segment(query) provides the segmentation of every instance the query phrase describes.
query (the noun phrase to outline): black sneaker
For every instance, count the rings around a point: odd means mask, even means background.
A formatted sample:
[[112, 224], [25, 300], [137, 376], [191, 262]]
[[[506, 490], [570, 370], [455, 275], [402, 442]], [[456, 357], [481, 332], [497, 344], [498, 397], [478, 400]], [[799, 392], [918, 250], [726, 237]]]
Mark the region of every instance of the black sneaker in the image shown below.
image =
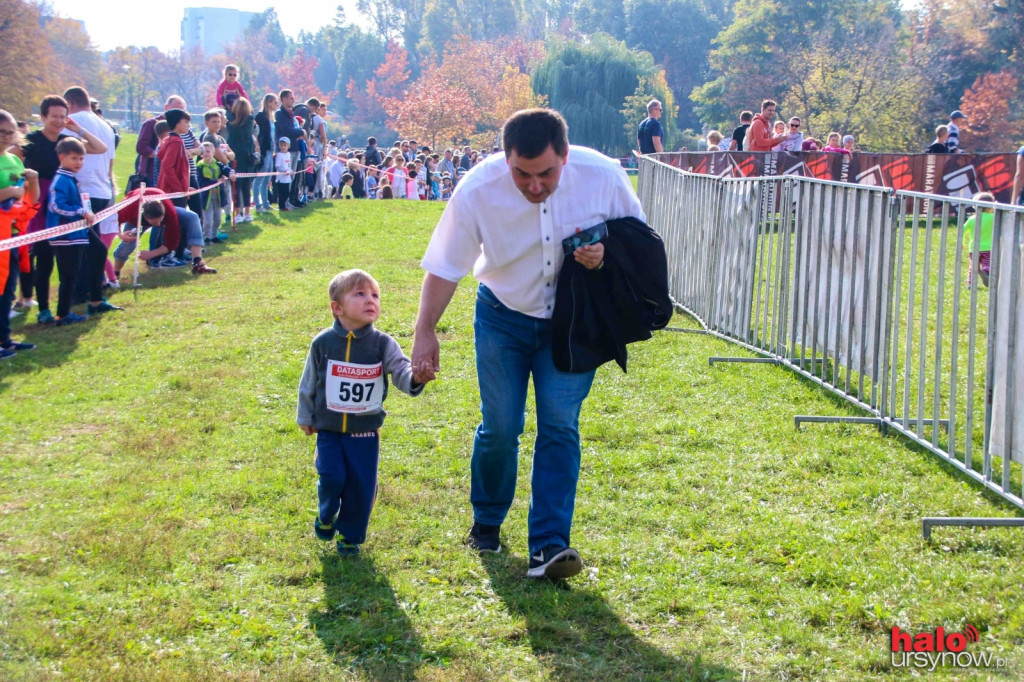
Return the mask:
[[501, 553], [500, 532], [500, 525], [492, 525], [475, 522], [473, 526], [470, 530], [464, 544], [482, 555], [486, 553]]
[[527, 577], [532, 578], [567, 578], [577, 575], [582, 569], [582, 561], [578, 552], [569, 547], [550, 545], [531, 556]]

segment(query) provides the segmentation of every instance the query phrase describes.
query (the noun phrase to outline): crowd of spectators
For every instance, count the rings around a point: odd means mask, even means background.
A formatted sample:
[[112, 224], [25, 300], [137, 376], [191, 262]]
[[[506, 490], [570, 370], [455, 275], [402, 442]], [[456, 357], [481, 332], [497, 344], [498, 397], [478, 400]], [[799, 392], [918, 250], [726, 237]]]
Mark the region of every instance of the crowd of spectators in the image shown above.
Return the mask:
[[[121, 136], [116, 126], [104, 119], [98, 103], [79, 85], [41, 100], [38, 130], [0, 110], [0, 239], [85, 220], [92, 225], [3, 253], [0, 273], [0, 360], [30, 349], [31, 344], [15, 344], [10, 338], [9, 319], [37, 307], [37, 323], [63, 325], [82, 322], [90, 316], [122, 309], [104, 299], [104, 292], [119, 288], [122, 269], [148, 229], [149, 244], [137, 254], [151, 269], [190, 267], [194, 275], [216, 274], [203, 257], [206, 248], [230, 238], [233, 226], [255, 220], [255, 214], [301, 209], [311, 201], [334, 199], [384, 199], [447, 200], [462, 177], [489, 154], [466, 146], [436, 152], [414, 140], [398, 140], [383, 150], [371, 136], [364, 149], [353, 149], [346, 140], [327, 140], [327, 103], [314, 97], [301, 102], [290, 89], [265, 95], [255, 109], [234, 65], [227, 65], [215, 95], [217, 106], [193, 116], [184, 97], [173, 95], [164, 103], [164, 111], [141, 124], [135, 148], [134, 174], [124, 180], [126, 197], [141, 199], [104, 219], [94, 222], [95, 215], [113, 204], [119, 188], [112, 161]], [[55, 315], [50, 308], [50, 281], [56, 265], [59, 283]], [[39, 206], [33, 218], [19, 221], [13, 217]]]

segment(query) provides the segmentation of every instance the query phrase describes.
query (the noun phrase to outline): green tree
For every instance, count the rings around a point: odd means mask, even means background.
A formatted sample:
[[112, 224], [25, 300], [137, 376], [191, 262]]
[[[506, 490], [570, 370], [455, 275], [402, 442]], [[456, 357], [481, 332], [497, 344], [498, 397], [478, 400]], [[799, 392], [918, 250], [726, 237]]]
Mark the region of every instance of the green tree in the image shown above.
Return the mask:
[[925, 122], [920, 107], [926, 84], [908, 60], [907, 40], [893, 16], [879, 4], [873, 8], [861, 7], [862, 13], [854, 23], [832, 22], [816, 36], [811, 47], [791, 56], [783, 75], [793, 86], [780, 98], [784, 116], [799, 115], [803, 121], [805, 135], [824, 136], [832, 130], [855, 135], [860, 149], [880, 152], [918, 150]]
[[[336, 53], [336, 59], [338, 66], [338, 80], [334, 89], [343, 93], [347, 91], [347, 85], [350, 81], [356, 83], [364, 83], [373, 78], [375, 71], [385, 62], [386, 50], [385, 41], [376, 34], [350, 26], [343, 35], [341, 44]], [[346, 95], [337, 99], [335, 109], [344, 119], [352, 115], [355, 109], [355, 104], [352, 98]]]
[[[573, 143], [589, 146], [613, 155], [626, 155], [635, 143], [635, 135], [626, 135], [627, 123], [623, 113], [629, 97], [635, 97], [642, 78], [652, 78], [658, 70], [650, 54], [628, 49], [623, 43], [603, 34], [597, 34], [585, 43], [568, 41], [554, 45], [532, 76], [533, 89], [539, 95], [547, 97], [550, 105], [564, 115], [569, 125], [570, 138]], [[672, 132], [670, 127], [666, 132], [667, 144], [672, 144]]]
[[850, 10], [844, 10], [844, 0], [738, 0], [733, 9], [735, 18], [715, 39], [716, 47], [707, 55], [712, 77], [690, 94], [696, 113], [703, 122], [719, 127], [735, 120], [740, 111], [753, 108], [767, 97], [777, 98], [794, 84], [787, 76], [787, 60], [811, 46], [814, 37], [827, 25], [830, 12], [848, 11], [853, 15], [862, 4], [873, 0], [849, 0]]
[[[704, 5], [696, 0], [632, 0], [626, 4], [626, 42], [629, 47], [650, 52], [656, 63], [663, 66], [668, 87], [679, 96], [679, 114], [672, 120], [680, 127], [700, 128], [700, 122], [688, 96], [695, 88], [703, 84], [708, 74], [708, 54], [721, 25], [718, 20], [707, 13]], [[666, 107], [664, 118], [669, 118]]]
[[577, 0], [574, 5], [572, 16], [578, 30], [586, 34], [605, 33], [619, 40], [625, 39], [627, 26], [626, 11], [623, 0]]

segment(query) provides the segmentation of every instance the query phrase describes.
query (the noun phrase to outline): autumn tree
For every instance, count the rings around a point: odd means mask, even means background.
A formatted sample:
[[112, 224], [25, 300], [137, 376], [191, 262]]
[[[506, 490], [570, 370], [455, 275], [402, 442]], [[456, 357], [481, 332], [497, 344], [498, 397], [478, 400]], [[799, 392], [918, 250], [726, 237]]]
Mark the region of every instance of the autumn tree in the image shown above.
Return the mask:
[[467, 138], [474, 132], [478, 111], [472, 103], [468, 93], [460, 86], [449, 83], [438, 67], [429, 68], [401, 98], [385, 98], [382, 103], [389, 116], [387, 125], [404, 137], [412, 137], [422, 142], [427, 140], [432, 148], [450, 145]]
[[1008, 70], [992, 73], [979, 77], [963, 95], [961, 108], [969, 123], [961, 129], [961, 144], [966, 149], [977, 152], [997, 152], [1014, 151], [1021, 138], [1021, 132], [1024, 127], [1024, 96], [1017, 90], [1018, 80]]
[[377, 36], [369, 32], [358, 29], [353, 29], [346, 32], [336, 54], [338, 65], [338, 83], [336, 89], [346, 92], [346, 96], [337, 100], [336, 111], [346, 119], [355, 113], [355, 103], [348, 94], [348, 84], [364, 83], [372, 78], [376, 69], [386, 60], [386, 43]]
[[318, 65], [318, 61], [316, 57], [307, 54], [304, 48], [299, 48], [293, 56], [279, 69], [279, 78], [283, 86], [293, 90], [298, 98], [304, 101], [312, 96], [322, 100], [330, 100], [337, 94], [336, 92], [324, 93], [319, 90], [315, 77], [315, 71]]
[[0, 44], [4, 45], [0, 53], [0, 107], [20, 118], [27, 118], [33, 106], [37, 105], [46, 91], [46, 83], [50, 62], [49, 44], [39, 24], [39, 15], [34, 5], [20, 0], [0, 0]]
[[350, 134], [360, 138], [365, 136], [383, 134], [389, 115], [383, 103], [388, 100], [396, 100], [401, 98], [409, 83], [408, 54], [397, 42], [389, 41], [384, 62], [373, 72], [373, 77], [366, 80], [364, 86], [360, 87], [354, 79], [350, 79], [347, 86], [347, 94], [352, 107], [348, 122]]

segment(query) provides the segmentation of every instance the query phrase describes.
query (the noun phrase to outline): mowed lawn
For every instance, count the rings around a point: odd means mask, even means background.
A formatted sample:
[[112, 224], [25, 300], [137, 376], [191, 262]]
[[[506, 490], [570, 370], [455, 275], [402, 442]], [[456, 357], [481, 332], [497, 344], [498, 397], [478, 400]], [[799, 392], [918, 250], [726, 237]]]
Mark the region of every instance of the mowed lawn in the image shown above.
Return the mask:
[[472, 332], [474, 285], [467, 277], [443, 321], [441, 378], [416, 399], [393, 391], [382, 438], [380, 491], [363, 556], [345, 560], [311, 535], [316, 496], [312, 444], [294, 425], [296, 390], [308, 343], [330, 321], [326, 285], [339, 269], [363, 266], [381, 281], [383, 313], [378, 325], [410, 352], [420, 281], [419, 261], [442, 206], [430, 202], [333, 202], [244, 225], [206, 256], [218, 275], [195, 278], [185, 270], [142, 272], [141, 287], [111, 297], [127, 310], [63, 329], [42, 329], [17, 317], [14, 336], [40, 346], [0, 366], [0, 679], [271, 680], [883, 680], [912, 677], [889, 663], [889, 629], [961, 631], [970, 623], [982, 634], [967, 650], [1006, 658], [1007, 669], [923, 671], [924, 679], [1020, 679], [1024, 672], [1024, 546], [1019, 529], [936, 529], [931, 544], [921, 540], [920, 517], [927, 515], [1010, 516], [1014, 513], [923, 451], [867, 427], [793, 424], [794, 414], [857, 414], [781, 369], [765, 365], [707, 365], [708, 356], [741, 354], [736, 348], [707, 337], [666, 332], [630, 348], [629, 373], [603, 366], [582, 415], [583, 459], [573, 540], [585, 560], [585, 572], [564, 584], [526, 581], [526, 524], [534, 411], [529, 407], [518, 496], [503, 530], [508, 552], [483, 560], [461, 545], [470, 524], [469, 460], [478, 411]]

